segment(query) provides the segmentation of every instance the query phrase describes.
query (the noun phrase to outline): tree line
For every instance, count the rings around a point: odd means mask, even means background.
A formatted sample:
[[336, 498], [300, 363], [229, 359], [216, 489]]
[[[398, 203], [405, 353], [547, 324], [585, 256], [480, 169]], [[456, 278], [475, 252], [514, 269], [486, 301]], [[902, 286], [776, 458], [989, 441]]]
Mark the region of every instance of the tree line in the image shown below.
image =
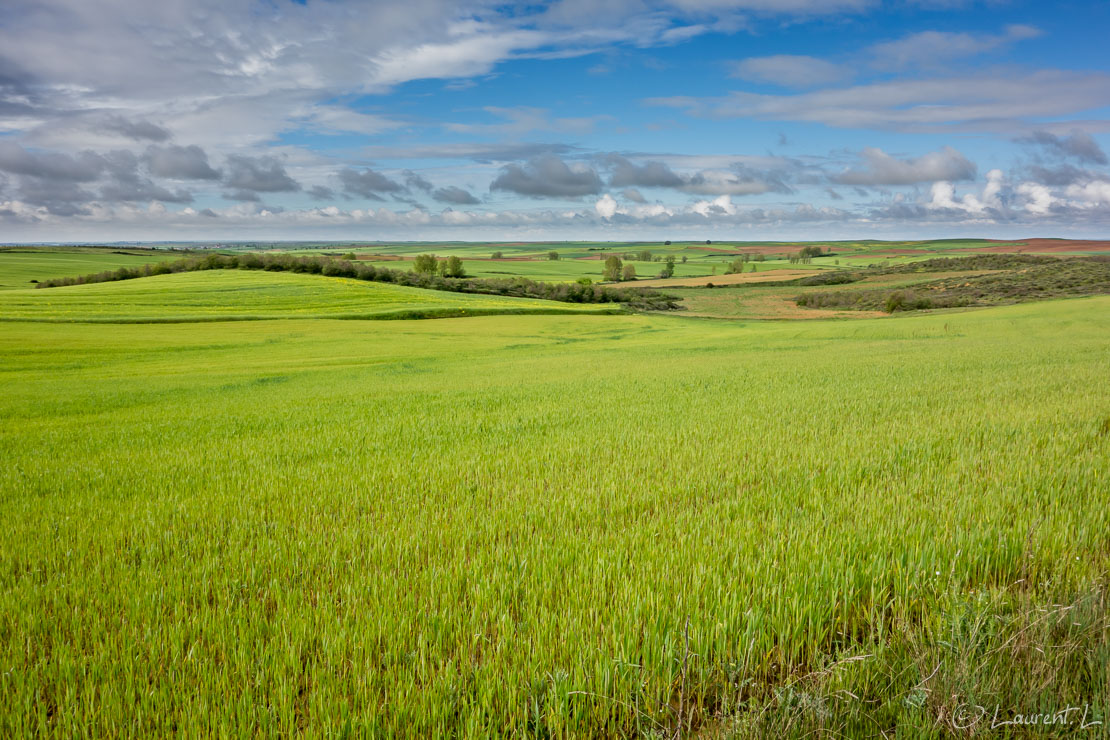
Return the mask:
[[496, 295], [551, 300], [572, 303], [618, 303], [630, 308], [642, 310], [674, 310], [680, 307], [677, 297], [642, 288], [623, 288], [577, 283], [550, 283], [535, 281], [522, 277], [500, 278], [471, 278], [446, 276], [455, 267], [450, 258], [442, 261], [445, 267], [434, 257], [435, 269], [429, 264], [423, 264], [424, 272], [396, 270], [324, 256], [299, 256], [284, 254], [248, 254], [237, 255], [212, 254], [132, 268], [128, 267], [81, 276], [53, 278], [39, 282], [36, 287], [47, 288], [126, 280], [165, 274], [224, 269], [258, 270], [315, 274], [452, 292]]

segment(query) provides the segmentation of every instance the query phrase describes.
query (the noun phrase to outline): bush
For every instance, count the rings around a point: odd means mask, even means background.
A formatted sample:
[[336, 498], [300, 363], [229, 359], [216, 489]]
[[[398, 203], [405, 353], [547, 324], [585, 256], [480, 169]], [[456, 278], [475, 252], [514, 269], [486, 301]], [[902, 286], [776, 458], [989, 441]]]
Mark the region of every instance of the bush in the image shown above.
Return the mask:
[[796, 284], [807, 286], [832, 285], [853, 283], [859, 280], [860, 276], [856, 274], [842, 271], [830, 271], [820, 273], [815, 275], [799, 279]]
[[609, 281], [616, 281], [620, 279], [622, 266], [622, 260], [614, 254], [606, 258], [603, 271], [603, 279]]
[[743, 273], [745, 260], [740, 256], [728, 263], [724, 274], [736, 274]]
[[461, 278], [466, 276], [465, 270], [459, 257], [453, 255], [440, 263], [440, 275], [452, 278]]
[[555, 251], [550, 251], [547, 255], [547, 259], [551, 261], [558, 261], [560, 258], [559, 252]]
[[435, 255], [429, 254], [422, 254], [414, 257], [412, 271], [418, 274], [435, 274], [438, 269], [438, 261]]

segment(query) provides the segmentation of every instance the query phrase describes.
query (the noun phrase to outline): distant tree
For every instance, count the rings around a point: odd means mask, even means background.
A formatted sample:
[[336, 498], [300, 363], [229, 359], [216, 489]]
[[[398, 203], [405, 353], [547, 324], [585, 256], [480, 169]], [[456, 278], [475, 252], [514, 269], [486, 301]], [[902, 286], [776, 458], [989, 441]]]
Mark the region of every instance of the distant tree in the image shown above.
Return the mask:
[[665, 245], [669, 246], [670, 245], [673, 243], [669, 240], [667, 240], [666, 242], [665, 240]]
[[351, 260], [352, 261], [357, 259], [357, 255], [353, 252], [349, 252], [345, 254], [344, 254], [342, 258], [347, 260]]
[[413, 272], [424, 274], [434, 275], [438, 270], [438, 262], [436, 256], [431, 254], [422, 254], [416, 256], [413, 261]]
[[462, 278], [467, 276], [461, 260], [458, 256], [453, 255], [439, 263], [440, 273], [443, 277]]
[[681, 260], [682, 263], [685, 264], [687, 263], [688, 259], [687, 255], [682, 255]]
[[637, 257], [638, 260], [644, 262], [648, 262], [652, 261], [652, 254], [650, 250], [644, 250], [640, 251]]
[[759, 262], [763, 262], [766, 259], [764, 254], [760, 253], [755, 256], [755, 261]]
[[623, 268], [622, 275], [621, 277], [623, 281], [631, 281], [636, 280], [636, 270], [634, 265], [630, 264], [626, 264]]
[[583, 277], [578, 278], [576, 282], [580, 285], [584, 286], [588, 286], [592, 285], [593, 281], [588, 277], [583, 276]]
[[675, 259], [673, 255], [668, 255], [665, 262], [663, 270], [659, 273], [659, 277], [664, 278], [669, 278], [673, 277], [675, 268]]
[[550, 251], [547, 256], [548, 260], [553, 261], [558, 261], [560, 258], [559, 252], [555, 251]]
[[603, 279], [609, 281], [616, 281], [620, 279], [622, 266], [622, 260], [617, 255], [612, 255], [606, 258], [603, 271]]
[[724, 274], [734, 274], [743, 273], [744, 269], [744, 260], [740, 256], [728, 263]]
[[705, 243], [707, 245], [708, 245], [712, 244], [711, 240], [709, 240], [707, 239]]
[[491, 254], [491, 259], [502, 259], [504, 254], [500, 251], [496, 251]]

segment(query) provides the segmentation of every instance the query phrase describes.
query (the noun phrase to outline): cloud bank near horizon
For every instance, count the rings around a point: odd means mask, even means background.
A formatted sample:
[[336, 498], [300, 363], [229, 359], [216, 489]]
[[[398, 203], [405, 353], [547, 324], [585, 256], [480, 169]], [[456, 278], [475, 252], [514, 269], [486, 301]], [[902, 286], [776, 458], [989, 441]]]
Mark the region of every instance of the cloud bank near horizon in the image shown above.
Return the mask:
[[1105, 149], [1110, 127], [1110, 64], [1071, 51], [1108, 14], [1100, 5], [1063, 20], [1028, 2], [987, 10], [971, 4], [893, 10], [868, 0], [765, 2], [761, 0], [623, 0], [599, 10], [578, 0], [542, 4], [411, 0], [404, 2], [121, 1], [100, 9], [76, 0], [11, 0], [0, 33], [0, 221], [6, 241], [264, 238], [465, 239], [506, 238], [735, 238], [1051, 234], [1104, 236], [1110, 223], [1110, 167]]

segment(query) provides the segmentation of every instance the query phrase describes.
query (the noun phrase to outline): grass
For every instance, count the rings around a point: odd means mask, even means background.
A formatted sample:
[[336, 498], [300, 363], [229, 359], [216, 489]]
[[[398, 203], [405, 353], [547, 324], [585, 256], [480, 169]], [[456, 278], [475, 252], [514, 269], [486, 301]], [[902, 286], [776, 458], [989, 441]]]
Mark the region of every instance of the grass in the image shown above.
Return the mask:
[[[829, 309], [884, 310], [888, 312], [940, 308], [994, 305], [1070, 297], [1110, 294], [1110, 261], [1106, 258], [1069, 258], [1065, 259], [989, 255], [953, 260], [930, 260], [919, 264], [922, 270], [955, 270], [955, 275], [933, 280], [924, 279], [926, 272], [919, 273], [920, 279], [895, 292], [873, 288], [860, 290], [812, 291], [796, 296], [798, 306]], [[905, 277], [915, 273], [912, 269], [895, 268], [888, 273]]]
[[80, 275], [127, 267], [135, 268], [143, 265], [182, 258], [181, 253], [103, 248], [38, 248], [0, 248], [0, 290], [24, 289], [33, 287], [32, 282], [54, 278]]
[[[1110, 406], [1105, 392], [1110, 341], [1110, 297], [948, 314], [840, 322], [742, 324], [643, 316], [500, 316], [425, 322], [262, 321], [171, 325], [0, 323], [5, 394], [0, 395], [0, 523], [0, 735], [276, 735], [597, 737], [701, 731], [702, 735], [947, 737], [960, 703], [1019, 710], [1090, 703], [1105, 720], [1110, 682], [1105, 602], [1110, 544]], [[37, 294], [143, 287], [154, 278]], [[249, 279], [254, 273], [212, 273], [164, 278]], [[317, 277], [282, 275], [298, 291]]]
[[279, 318], [376, 318], [437, 316], [494, 312], [521, 313], [531, 312], [562, 313], [614, 310], [614, 304], [573, 305], [543, 300], [455, 293], [349, 279], [300, 274], [228, 270], [207, 271], [153, 276], [131, 280], [54, 288], [0, 292], [0, 320], [48, 321], [165, 322], [210, 321]]
[[[462, 260], [467, 275], [481, 278], [490, 277], [522, 276], [529, 279], [553, 282], [568, 282], [587, 277], [595, 282], [602, 282], [604, 262], [593, 259], [576, 259], [567, 257], [554, 261], [543, 258], [530, 259], [478, 260]], [[723, 274], [727, 261], [721, 257], [712, 261], [705, 259], [675, 264], [675, 278], [712, 275], [715, 268], [718, 274]], [[654, 279], [664, 267], [663, 262], [646, 262], [632, 261], [639, 279]], [[368, 260], [373, 266], [394, 269], [411, 269], [411, 261], [390, 261]], [[779, 262], [763, 263], [765, 269], [772, 265], [782, 268], [786, 263]], [[450, 253], [445, 251], [437, 253], [442, 257]]]

